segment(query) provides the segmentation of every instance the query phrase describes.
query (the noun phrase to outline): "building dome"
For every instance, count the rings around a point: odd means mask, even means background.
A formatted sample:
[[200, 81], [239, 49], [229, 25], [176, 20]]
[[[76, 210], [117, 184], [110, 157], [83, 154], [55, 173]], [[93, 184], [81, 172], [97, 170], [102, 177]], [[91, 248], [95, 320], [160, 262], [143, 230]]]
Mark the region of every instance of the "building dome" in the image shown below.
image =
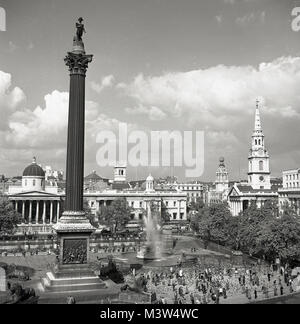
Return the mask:
[[45, 175], [45, 173], [43, 169], [38, 165], [37, 166], [36, 160], [34, 157], [33, 160], [31, 164], [24, 169], [23, 173], [23, 177], [44, 177]]

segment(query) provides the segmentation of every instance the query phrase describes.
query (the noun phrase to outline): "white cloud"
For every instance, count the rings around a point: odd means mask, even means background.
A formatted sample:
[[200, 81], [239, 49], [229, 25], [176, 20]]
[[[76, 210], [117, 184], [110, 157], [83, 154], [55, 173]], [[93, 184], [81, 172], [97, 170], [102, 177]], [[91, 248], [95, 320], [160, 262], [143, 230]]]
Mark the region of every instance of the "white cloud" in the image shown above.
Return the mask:
[[159, 107], [160, 111], [170, 118], [179, 118], [191, 125], [197, 125], [205, 129], [228, 129], [253, 114], [256, 97], [261, 97], [264, 101], [264, 111], [270, 115], [280, 115], [285, 118], [298, 115], [300, 111], [300, 99], [299, 95], [300, 79], [300, 57], [282, 57], [271, 62], [260, 64], [257, 68], [252, 66], [227, 66], [221, 65], [201, 70], [196, 70], [187, 72], [167, 73], [160, 76], [145, 76], [141, 74], [136, 77], [133, 82], [123, 87], [123, 92], [135, 99], [137, 110], [127, 110], [127, 112], [150, 112], [152, 107]]
[[112, 75], [108, 75], [104, 77], [103, 77], [100, 84], [94, 81], [91, 81], [90, 84], [91, 88], [96, 92], [99, 94], [106, 88], [108, 88], [112, 87], [115, 81], [115, 77]]
[[149, 119], [153, 121], [158, 121], [167, 118], [167, 115], [159, 108], [154, 106], [148, 107], [140, 105], [136, 107], [126, 108], [125, 111], [129, 114], [135, 115], [138, 114], [144, 114], [148, 115]]
[[[51, 94], [47, 94], [44, 98], [45, 102], [45, 106], [43, 107], [38, 106], [32, 111], [28, 109], [17, 111], [11, 115], [9, 122], [9, 127], [10, 131], [6, 136], [7, 141], [19, 147], [42, 147], [46, 146], [51, 147], [65, 145], [66, 139], [66, 133], [68, 118], [68, 113], [69, 93], [65, 92], [61, 92], [54, 90]], [[86, 101], [86, 122], [97, 119], [99, 112], [98, 104], [92, 101]]]
[[[66, 154], [68, 113], [69, 93], [55, 90], [48, 94], [44, 98], [44, 103], [31, 110], [25, 106], [25, 95], [19, 87], [12, 88], [11, 75], [0, 71], [0, 105], [1, 109], [0, 130], [0, 155], [2, 171], [6, 170], [10, 170], [11, 174], [20, 174], [24, 168], [31, 160], [33, 156], [37, 156], [39, 163], [56, 165], [56, 167], [64, 168]], [[85, 159], [87, 163], [95, 164], [98, 147], [96, 141], [96, 137], [99, 131], [105, 130], [112, 130], [117, 132], [120, 121], [103, 114], [100, 109], [98, 103], [87, 100], [85, 106], [86, 138], [85, 151]], [[106, 79], [103, 84], [109, 84]], [[133, 125], [129, 125], [130, 130]]]
[[0, 131], [7, 129], [7, 125], [8, 119], [11, 114], [16, 111], [20, 104], [24, 103], [26, 99], [24, 92], [18, 87], [11, 88], [12, 84], [11, 79], [11, 75], [7, 73], [0, 71], [0, 107], [1, 111], [0, 126]]

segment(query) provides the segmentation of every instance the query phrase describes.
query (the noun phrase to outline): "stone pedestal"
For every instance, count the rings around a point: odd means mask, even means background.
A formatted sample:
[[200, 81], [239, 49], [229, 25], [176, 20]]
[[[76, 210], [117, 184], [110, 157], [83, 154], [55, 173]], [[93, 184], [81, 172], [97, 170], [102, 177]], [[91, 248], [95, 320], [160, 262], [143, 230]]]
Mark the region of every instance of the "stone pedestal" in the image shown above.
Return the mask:
[[94, 272], [90, 269], [88, 265], [57, 265], [52, 271], [47, 273], [45, 278], [42, 279], [42, 283], [43, 287], [47, 292], [64, 293], [76, 292], [85, 291], [92, 291], [100, 289], [106, 288], [105, 283], [100, 280], [98, 276], [95, 276]]

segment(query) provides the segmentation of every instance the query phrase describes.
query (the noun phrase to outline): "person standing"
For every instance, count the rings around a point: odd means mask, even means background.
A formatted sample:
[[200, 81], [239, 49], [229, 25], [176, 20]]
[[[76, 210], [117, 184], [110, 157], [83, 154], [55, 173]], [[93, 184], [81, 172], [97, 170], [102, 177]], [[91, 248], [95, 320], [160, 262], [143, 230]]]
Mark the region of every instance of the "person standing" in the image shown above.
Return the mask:
[[254, 291], [254, 297], [256, 301], [257, 298], [257, 290], [255, 286]]
[[283, 293], [283, 286], [281, 284], [280, 289], [280, 294], [282, 297]]

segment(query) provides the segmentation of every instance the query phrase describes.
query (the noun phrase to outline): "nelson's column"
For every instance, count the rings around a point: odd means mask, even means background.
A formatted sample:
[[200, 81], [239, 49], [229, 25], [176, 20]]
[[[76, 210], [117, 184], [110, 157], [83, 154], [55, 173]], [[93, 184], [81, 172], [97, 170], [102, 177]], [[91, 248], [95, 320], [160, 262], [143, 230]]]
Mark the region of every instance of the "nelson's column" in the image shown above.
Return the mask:
[[70, 75], [69, 107], [68, 124], [67, 154], [66, 177], [66, 194], [64, 211], [62, 216], [54, 227], [57, 233], [59, 245], [59, 255], [57, 259], [57, 264], [54, 270], [48, 273], [43, 282], [44, 288], [52, 291], [77, 290], [83, 289], [96, 289], [103, 288], [104, 284], [89, 268], [88, 264], [89, 256], [89, 240], [91, 233], [95, 230], [87, 218], [83, 209], [83, 188], [84, 166], [84, 143], [85, 121], [85, 78], [88, 65], [92, 60], [93, 55], [86, 55], [82, 36], [85, 31], [82, 18], [79, 18], [76, 24], [76, 34], [73, 40], [73, 48], [71, 52], [68, 52], [64, 60], [69, 69]]

